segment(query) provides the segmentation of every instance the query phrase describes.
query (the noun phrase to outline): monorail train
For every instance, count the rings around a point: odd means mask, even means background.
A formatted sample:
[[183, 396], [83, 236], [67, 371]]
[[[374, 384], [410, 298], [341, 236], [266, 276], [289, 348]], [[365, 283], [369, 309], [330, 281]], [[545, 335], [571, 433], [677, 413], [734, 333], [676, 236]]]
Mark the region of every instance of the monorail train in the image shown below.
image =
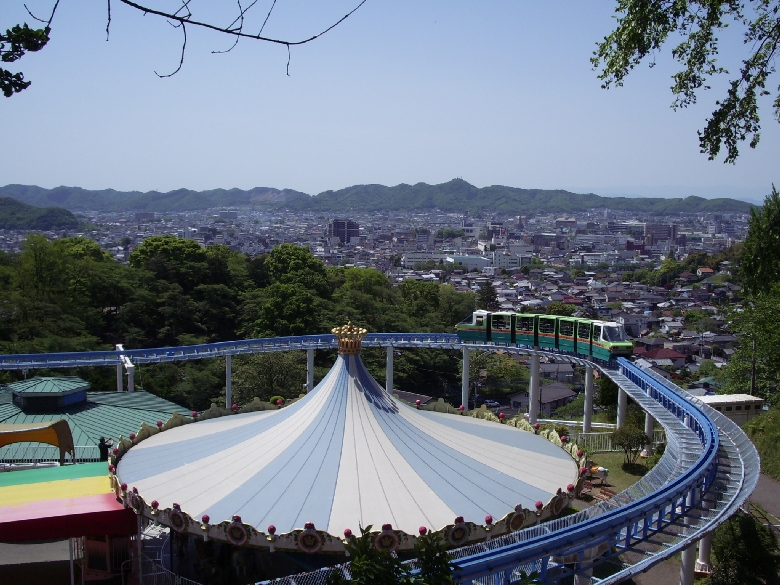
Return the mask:
[[606, 361], [622, 356], [631, 356], [633, 352], [633, 343], [626, 333], [622, 325], [615, 322], [549, 315], [515, 313], [511, 312], [493, 312], [478, 310], [465, 320], [456, 326], [457, 333], [462, 341], [485, 342], [516, 345], [538, 346], [543, 349], [553, 349]]

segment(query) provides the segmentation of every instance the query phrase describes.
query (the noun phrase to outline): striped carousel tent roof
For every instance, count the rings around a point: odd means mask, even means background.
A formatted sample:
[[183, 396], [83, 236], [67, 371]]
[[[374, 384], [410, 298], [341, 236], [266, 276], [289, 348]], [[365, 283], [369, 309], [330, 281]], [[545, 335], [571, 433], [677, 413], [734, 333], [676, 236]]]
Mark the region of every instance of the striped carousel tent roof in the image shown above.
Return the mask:
[[467, 521], [482, 525], [487, 514], [502, 519], [518, 505], [533, 510], [537, 501], [549, 502], [560, 489], [577, 480], [578, 468], [572, 457], [558, 446], [533, 433], [471, 417], [419, 410], [397, 400], [374, 380], [357, 354], [340, 354], [328, 375], [305, 397], [281, 409], [227, 416], [185, 425], [155, 435], [132, 447], [117, 464], [117, 481], [135, 488], [146, 503], [156, 500], [162, 510], [176, 503], [191, 519], [208, 515], [213, 524], [239, 515], [243, 523], [263, 532], [272, 523], [281, 534], [303, 528], [307, 521], [334, 536], [357, 526], [392, 524], [393, 528], [414, 535], [421, 524], [437, 531], [461, 515]]

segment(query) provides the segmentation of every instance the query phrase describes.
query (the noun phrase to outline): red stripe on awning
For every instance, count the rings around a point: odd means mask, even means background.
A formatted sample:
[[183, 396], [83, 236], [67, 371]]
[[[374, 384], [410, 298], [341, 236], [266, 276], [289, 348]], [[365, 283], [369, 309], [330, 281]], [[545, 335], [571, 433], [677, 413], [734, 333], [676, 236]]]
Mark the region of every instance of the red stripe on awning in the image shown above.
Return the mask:
[[118, 502], [112, 493], [85, 497], [33, 502], [15, 506], [0, 507], [0, 541], [6, 542], [88, 536], [123, 535], [135, 533], [137, 528], [136, 514]]

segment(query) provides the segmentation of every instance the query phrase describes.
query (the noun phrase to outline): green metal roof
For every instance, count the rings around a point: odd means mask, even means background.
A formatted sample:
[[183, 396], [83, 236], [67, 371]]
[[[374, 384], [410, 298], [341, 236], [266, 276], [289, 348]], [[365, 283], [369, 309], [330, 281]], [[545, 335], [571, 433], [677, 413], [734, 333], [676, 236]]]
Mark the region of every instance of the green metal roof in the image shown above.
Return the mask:
[[89, 390], [90, 384], [83, 379], [73, 376], [67, 377], [36, 377], [26, 380], [8, 384], [7, 388], [17, 395], [22, 394], [26, 395], [33, 394], [39, 395], [46, 394], [52, 395], [61, 394], [65, 394], [80, 390]]
[[[12, 402], [12, 392], [10, 387], [0, 388], [0, 423], [12, 424], [55, 421], [61, 419], [68, 421], [79, 458], [79, 447], [98, 445], [100, 437], [112, 438], [116, 441], [120, 435], [126, 437], [139, 431], [142, 422], [154, 427], [158, 420], [165, 422], [176, 412], [189, 415], [189, 409], [143, 391], [129, 392], [87, 392], [87, 401], [69, 406], [56, 411], [32, 413], [25, 413]], [[0, 461], [9, 462], [26, 460], [30, 458], [33, 451], [48, 448], [36, 443], [17, 443], [0, 448]], [[55, 460], [59, 458], [52, 455], [51, 459]]]

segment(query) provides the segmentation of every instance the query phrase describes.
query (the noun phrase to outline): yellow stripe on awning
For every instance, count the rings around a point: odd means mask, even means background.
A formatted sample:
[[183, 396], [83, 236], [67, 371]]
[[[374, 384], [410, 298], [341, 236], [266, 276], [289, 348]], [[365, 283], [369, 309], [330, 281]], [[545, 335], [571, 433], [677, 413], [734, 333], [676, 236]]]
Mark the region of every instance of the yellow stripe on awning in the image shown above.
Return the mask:
[[109, 478], [104, 476], [75, 479], [17, 485], [5, 487], [0, 487], [0, 506], [16, 505], [39, 501], [74, 498], [106, 494], [112, 492]]

